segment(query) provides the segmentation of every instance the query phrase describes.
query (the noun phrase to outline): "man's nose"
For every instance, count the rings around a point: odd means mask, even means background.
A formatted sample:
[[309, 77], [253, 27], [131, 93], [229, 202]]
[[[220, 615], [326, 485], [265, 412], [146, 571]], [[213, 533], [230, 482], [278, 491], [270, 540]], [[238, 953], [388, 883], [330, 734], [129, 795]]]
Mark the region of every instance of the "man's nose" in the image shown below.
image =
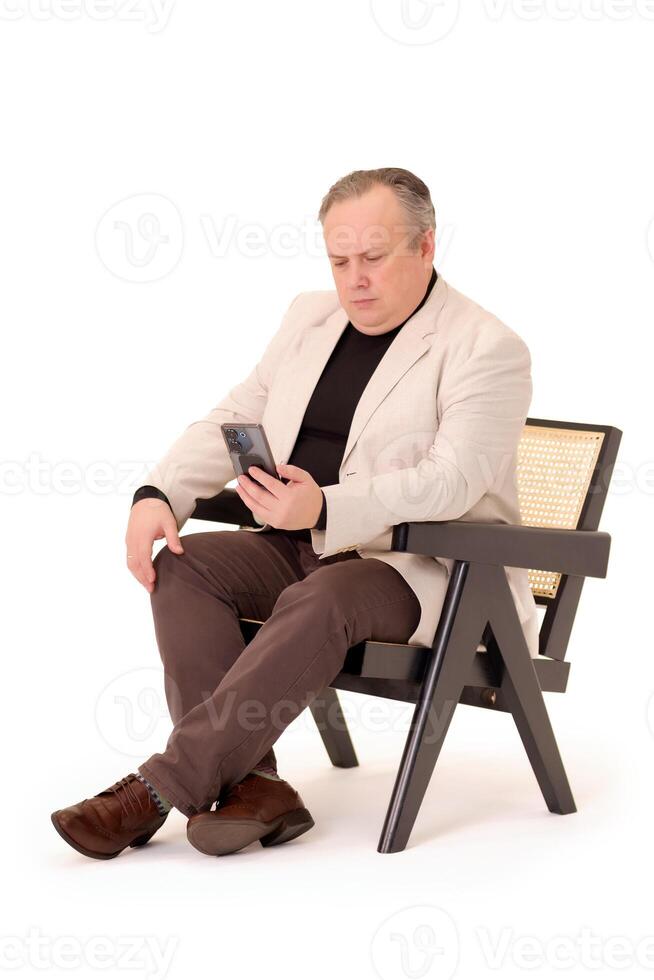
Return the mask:
[[349, 288], [353, 291], [367, 288], [369, 283], [368, 278], [363, 267], [357, 264], [351, 263], [349, 273]]

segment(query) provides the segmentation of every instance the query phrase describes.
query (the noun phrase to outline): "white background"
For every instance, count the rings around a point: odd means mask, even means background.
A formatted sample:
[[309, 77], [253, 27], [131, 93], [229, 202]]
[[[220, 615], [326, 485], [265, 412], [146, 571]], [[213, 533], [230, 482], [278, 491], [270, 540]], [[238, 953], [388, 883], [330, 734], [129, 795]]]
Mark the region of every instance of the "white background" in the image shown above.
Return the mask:
[[[229, 4], [0, 0], [2, 369], [2, 593], [5, 600], [2, 716], [3, 966], [18, 976], [127, 976], [404, 977], [538, 976], [645, 976], [654, 961], [651, 897], [651, 781], [654, 721], [651, 627], [651, 344], [654, 268], [654, 151], [651, 108], [654, 4], [635, 0], [486, 0], [466, 6], [393, 0]], [[569, 650], [573, 668], [567, 694], [546, 696], [579, 811], [564, 818], [548, 813], [510, 717], [459, 707], [406, 851], [382, 856], [375, 849], [411, 712], [400, 704], [344, 696], [361, 765], [351, 770], [332, 769], [307, 711], [276, 743], [280, 772], [298, 788], [317, 821], [314, 830], [289, 845], [213, 859], [190, 848], [177, 810], [149, 846], [102, 863], [68, 849], [50, 824], [50, 811], [97, 793], [164, 746], [169, 730], [148, 595], [125, 568], [124, 535], [133, 489], [186, 425], [207, 413], [252, 367], [298, 291], [334, 288], [315, 215], [328, 186], [350, 169], [404, 165], [427, 181], [439, 221], [436, 267], [448, 282], [502, 318], [527, 341], [534, 362], [532, 416], [614, 425], [625, 433], [601, 525], [613, 538], [608, 578], [586, 582]], [[103, 969], [89, 962], [95, 937], [106, 937]], [[190, 520], [183, 534], [208, 528]], [[136, 223], [150, 212], [159, 226]]]

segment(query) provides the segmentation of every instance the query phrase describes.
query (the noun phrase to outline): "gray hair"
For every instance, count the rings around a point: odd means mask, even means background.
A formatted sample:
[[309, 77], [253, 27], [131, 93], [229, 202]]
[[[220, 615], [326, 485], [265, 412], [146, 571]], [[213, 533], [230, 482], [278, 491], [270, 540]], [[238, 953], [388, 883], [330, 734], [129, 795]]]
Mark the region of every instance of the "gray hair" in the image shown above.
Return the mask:
[[411, 251], [416, 251], [425, 231], [436, 227], [435, 212], [428, 187], [420, 178], [406, 169], [389, 167], [369, 170], [356, 170], [341, 178], [331, 186], [321, 203], [318, 217], [322, 225], [329, 209], [337, 202], [361, 196], [376, 185], [384, 185], [390, 187], [396, 195], [406, 215], [408, 224], [415, 230], [406, 247]]

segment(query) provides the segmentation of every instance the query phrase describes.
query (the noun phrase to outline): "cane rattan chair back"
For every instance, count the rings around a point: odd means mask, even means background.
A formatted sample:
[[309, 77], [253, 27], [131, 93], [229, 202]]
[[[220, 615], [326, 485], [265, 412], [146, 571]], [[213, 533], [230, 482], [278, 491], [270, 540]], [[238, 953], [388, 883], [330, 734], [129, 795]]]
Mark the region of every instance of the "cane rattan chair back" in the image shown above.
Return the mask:
[[[605, 434], [602, 430], [565, 428], [553, 425], [540, 425], [530, 422], [525, 427], [518, 449], [517, 480], [519, 504], [522, 522], [529, 526], [578, 529]], [[561, 573], [529, 569], [529, 582], [535, 598], [542, 597], [554, 598], [561, 579]]]
[[[518, 498], [522, 523], [527, 526], [584, 530], [597, 530], [607, 491], [621, 433], [612, 427], [528, 418], [518, 448], [517, 473]], [[541, 629], [539, 654], [557, 659], [564, 659], [569, 635], [584, 579], [572, 580], [558, 572], [528, 569], [529, 583], [536, 602], [547, 609]]]

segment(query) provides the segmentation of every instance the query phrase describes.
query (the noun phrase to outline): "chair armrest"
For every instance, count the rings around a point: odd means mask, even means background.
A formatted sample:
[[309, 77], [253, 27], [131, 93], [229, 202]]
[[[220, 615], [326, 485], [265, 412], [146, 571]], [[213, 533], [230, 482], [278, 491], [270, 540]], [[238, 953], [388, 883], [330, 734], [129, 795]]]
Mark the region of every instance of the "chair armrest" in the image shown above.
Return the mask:
[[558, 572], [564, 574], [605, 578], [611, 539], [605, 532], [536, 527], [519, 525], [456, 521], [436, 522], [407, 522], [396, 525], [393, 530], [391, 549], [442, 558]]
[[255, 519], [252, 512], [241, 499], [235, 489], [225, 488], [222, 492], [211, 498], [197, 499], [195, 509], [189, 517], [196, 519], [256, 527], [262, 526]]

